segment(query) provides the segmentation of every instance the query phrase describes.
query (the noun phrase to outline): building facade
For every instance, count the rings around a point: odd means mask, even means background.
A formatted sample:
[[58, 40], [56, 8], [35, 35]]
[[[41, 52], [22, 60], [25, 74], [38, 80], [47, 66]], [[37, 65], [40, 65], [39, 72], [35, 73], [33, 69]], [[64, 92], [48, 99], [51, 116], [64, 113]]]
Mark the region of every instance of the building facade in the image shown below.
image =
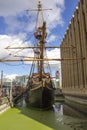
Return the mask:
[[72, 18], [64, 36], [61, 45], [61, 54], [62, 62], [61, 60], [62, 77], [62, 90], [65, 96], [70, 97], [73, 99], [78, 100], [79, 98], [81, 99], [80, 102], [83, 98], [85, 100], [87, 97], [87, 0], [80, 0]]

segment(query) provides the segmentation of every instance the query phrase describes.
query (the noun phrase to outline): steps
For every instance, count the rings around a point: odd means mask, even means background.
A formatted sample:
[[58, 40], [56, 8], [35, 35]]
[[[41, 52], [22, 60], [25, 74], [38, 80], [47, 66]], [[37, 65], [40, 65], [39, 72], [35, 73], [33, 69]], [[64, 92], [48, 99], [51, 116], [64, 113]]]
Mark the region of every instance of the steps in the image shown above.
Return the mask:
[[5, 103], [7, 104], [4, 104], [0, 105], [0, 114], [1, 114], [10, 108], [9, 104]]
[[10, 103], [8, 99], [8, 97], [2, 97], [4, 98], [0, 98], [0, 114], [1, 114], [11, 107]]

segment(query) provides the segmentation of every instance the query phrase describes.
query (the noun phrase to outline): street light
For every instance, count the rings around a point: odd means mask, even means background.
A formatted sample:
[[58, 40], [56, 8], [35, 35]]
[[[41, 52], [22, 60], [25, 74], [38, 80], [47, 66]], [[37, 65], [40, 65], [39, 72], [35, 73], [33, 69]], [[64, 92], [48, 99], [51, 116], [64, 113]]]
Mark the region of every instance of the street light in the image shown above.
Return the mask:
[[2, 92], [3, 86], [3, 71], [1, 71], [1, 84], [0, 89], [1, 93], [0, 91], [0, 96], [4, 95], [3, 94]]
[[12, 97], [12, 82], [13, 80], [11, 78], [10, 82], [11, 80], [10, 92], [10, 100], [11, 106], [13, 106]]

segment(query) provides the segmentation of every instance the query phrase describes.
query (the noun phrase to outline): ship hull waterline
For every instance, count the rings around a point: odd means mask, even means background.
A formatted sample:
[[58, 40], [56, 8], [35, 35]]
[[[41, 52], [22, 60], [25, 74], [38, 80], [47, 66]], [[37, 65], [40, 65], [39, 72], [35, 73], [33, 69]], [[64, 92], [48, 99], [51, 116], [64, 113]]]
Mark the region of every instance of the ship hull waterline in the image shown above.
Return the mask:
[[52, 89], [50, 89], [46, 87], [41, 87], [35, 90], [30, 89], [28, 92], [25, 100], [28, 107], [36, 108], [41, 109], [51, 109], [54, 103], [54, 90]]

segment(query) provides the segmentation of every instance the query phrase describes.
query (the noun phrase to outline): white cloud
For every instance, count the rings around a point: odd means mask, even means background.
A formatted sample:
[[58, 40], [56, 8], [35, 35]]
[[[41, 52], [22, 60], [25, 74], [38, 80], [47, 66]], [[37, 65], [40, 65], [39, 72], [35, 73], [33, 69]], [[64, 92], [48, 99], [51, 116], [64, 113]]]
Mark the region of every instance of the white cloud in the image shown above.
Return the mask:
[[[29, 46], [30, 45], [31, 47], [31, 42], [23, 42], [22, 39], [20, 39], [16, 36], [0, 35], [0, 46], [1, 44], [0, 49], [1, 49], [0, 54], [0, 59], [13, 59], [14, 58], [15, 59], [13, 56], [16, 54], [18, 55], [22, 54], [20, 55], [26, 55], [30, 54], [31, 56], [31, 52], [33, 54], [31, 49], [30, 53], [28, 50], [24, 50], [20, 51], [20, 49], [12, 50], [14, 49], [11, 50], [10, 48], [9, 50], [5, 49], [6, 47], [11, 46], [9, 47], [14, 47]], [[19, 59], [19, 58], [16, 57], [16, 59]]]
[[[54, 71], [59, 70], [60, 72], [61, 68], [61, 62], [58, 60], [59, 61], [53, 60], [51, 61], [45, 62], [46, 64], [45, 65], [46, 67], [49, 62], [50, 66], [50, 67], [52, 71], [52, 72], [56, 72]], [[53, 49], [49, 51], [48, 49], [47, 53], [47, 57], [53, 59], [51, 58], [55, 59], [60, 59], [61, 55], [60, 57], [60, 49]]]
[[[34, 26], [35, 22], [35, 19], [32, 18], [35, 17], [36, 13], [36, 12], [29, 11], [29, 15], [27, 14], [25, 10], [28, 9], [32, 9], [37, 8], [38, 0], [20, 0], [22, 1], [17, 0], [11, 1], [13, 0], [0, 0], [0, 16], [3, 16], [5, 19], [6, 24], [8, 25], [8, 29], [7, 31], [12, 33], [12, 30], [14, 33], [14, 30], [19, 29], [19, 31], [24, 31], [22, 30], [31, 31], [34, 29], [35, 25]], [[44, 21], [45, 19], [47, 23], [47, 27], [49, 30], [54, 28], [58, 25], [63, 25], [64, 22], [62, 16], [62, 12], [63, 12], [65, 7], [64, 6], [64, 0], [52, 0], [54, 1], [47, 0], [43, 0], [42, 3], [43, 8], [48, 8], [46, 9], [52, 8], [52, 10], [43, 11]], [[29, 18], [28, 20], [30, 21], [27, 23], [24, 21], [23, 23], [23, 16], [21, 21], [16, 17], [21, 16], [23, 15], [28, 18], [28, 16]], [[33, 22], [31, 24], [31, 18]], [[32, 15], [31, 17], [31, 13], [32, 13]]]
[[52, 36], [49, 36], [48, 40], [46, 41], [50, 43], [51, 42], [55, 41], [57, 38], [58, 37], [54, 35], [50, 35]]
[[[47, 51], [47, 57], [55, 59], [60, 59], [60, 49], [52, 49], [54, 50]], [[58, 61], [51, 61], [48, 63], [53, 64], [55, 65], [61, 63]]]
[[29, 0], [20, 0], [22, 1], [18, 0], [12, 0], [14, 1], [10, 0], [0, 0], [0, 15], [3, 16], [15, 15], [20, 12], [24, 10], [30, 6], [32, 2], [29, 2]]
[[25, 40], [26, 39], [26, 35], [28, 34], [21, 32], [20, 31], [17, 35], [18, 38], [22, 40]]
[[[16, 15], [16, 14], [21, 12], [27, 9], [30, 9], [37, 8], [38, 0], [32, 0], [34, 1], [30, 0], [20, 0], [22, 1], [18, 0], [13, 0], [15, 1], [9, 0], [2, 0], [4, 1], [0, 0], [0, 15], [3, 16]], [[48, 8], [51, 7], [52, 9], [56, 9], [53, 7], [58, 7], [63, 9], [64, 7], [64, 0], [59, 1], [61, 0], [54, 0], [50, 2], [50, 0], [44, 0], [42, 1], [41, 1], [43, 5], [43, 6]]]
[[48, 8], [52, 8], [52, 11], [44, 11], [45, 20], [47, 21], [47, 27], [51, 29], [55, 28], [57, 25], [63, 25], [64, 22], [62, 16], [62, 12], [63, 12], [65, 7], [64, 6], [64, 0], [54, 0], [50, 2], [50, 0], [46, 1], [45, 2], [44, 0], [43, 5]]
[[58, 48], [54, 49], [49, 51], [47, 51], [47, 56], [51, 58], [60, 58], [60, 49], [56, 49]]
[[12, 74], [8, 75], [10, 74], [5, 74], [5, 77], [3, 78], [7, 78], [11, 80], [15, 79], [16, 76], [18, 76], [18, 74]]

